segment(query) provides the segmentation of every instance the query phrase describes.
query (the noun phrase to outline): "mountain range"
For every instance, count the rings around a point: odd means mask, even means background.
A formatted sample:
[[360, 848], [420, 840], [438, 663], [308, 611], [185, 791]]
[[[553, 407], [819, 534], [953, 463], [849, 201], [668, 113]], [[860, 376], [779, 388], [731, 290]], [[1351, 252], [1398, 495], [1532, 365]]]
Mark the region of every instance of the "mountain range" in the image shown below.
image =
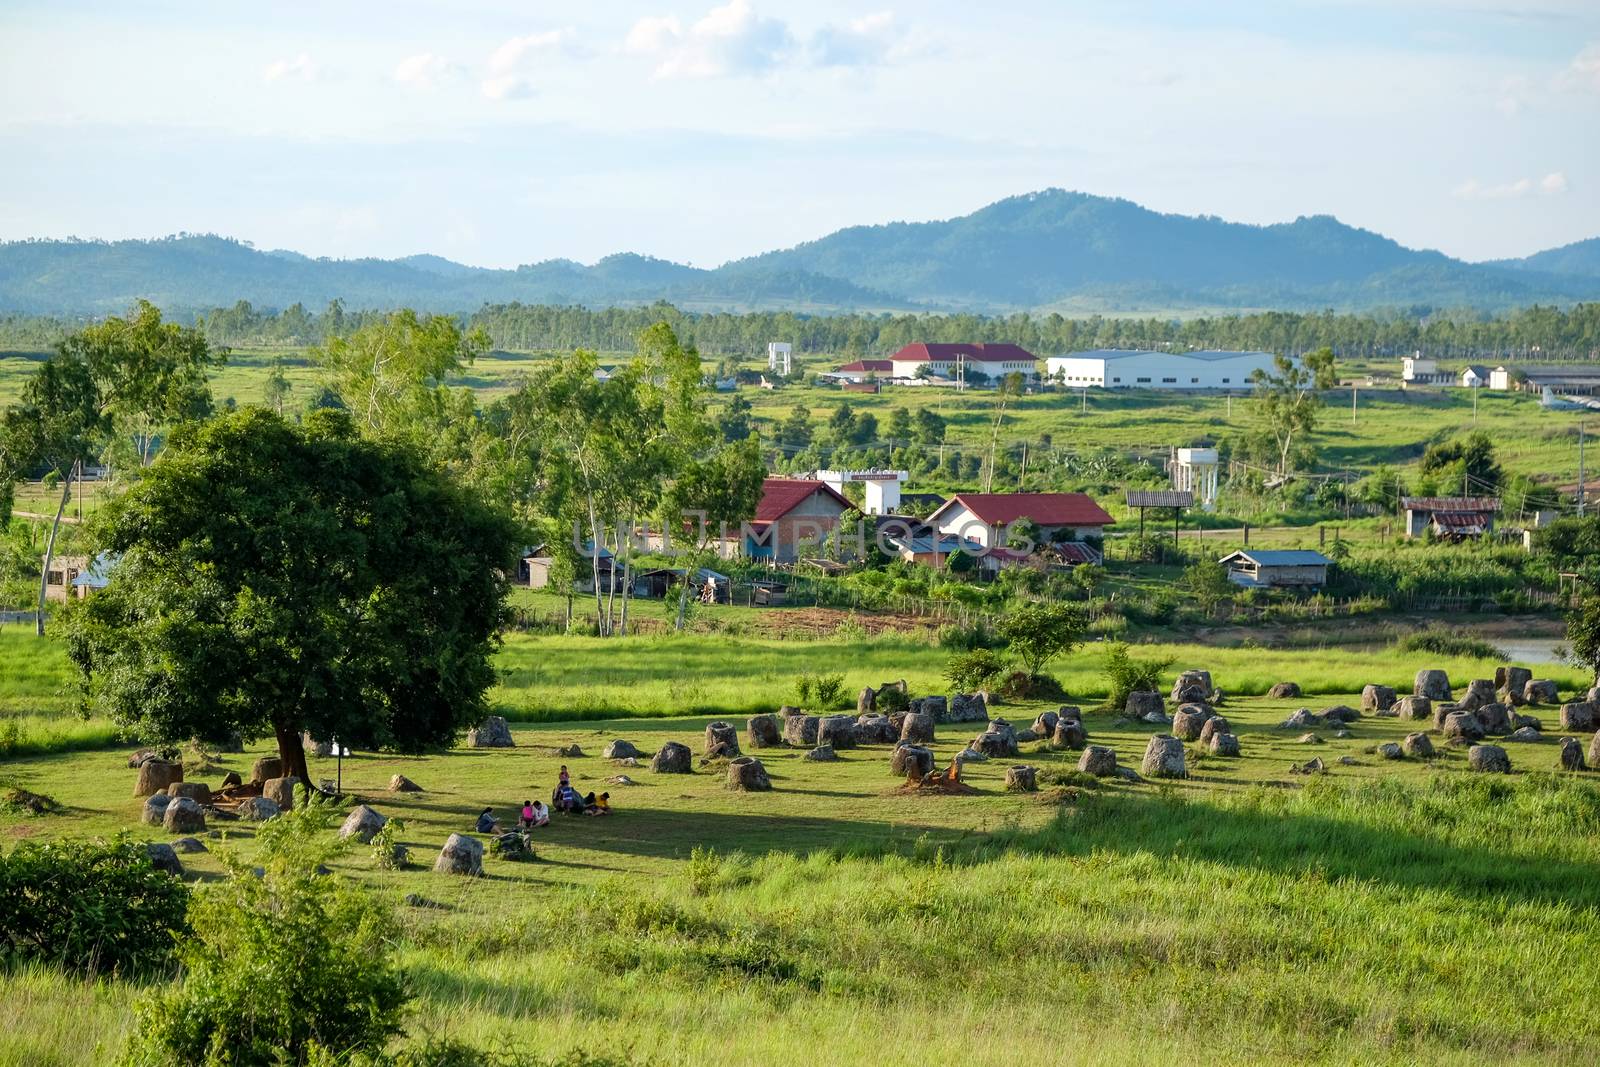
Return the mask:
[[1516, 259], [1473, 264], [1433, 251], [1409, 249], [1386, 237], [1318, 215], [1265, 226], [1152, 211], [1126, 200], [1054, 189], [1004, 199], [968, 215], [946, 220], [849, 227], [809, 242], [704, 269], [624, 252], [589, 265], [557, 258], [508, 269], [478, 268], [426, 253], [393, 260], [314, 258], [206, 234], [124, 241], [36, 240], [0, 243], [0, 312], [82, 315], [121, 310], [141, 296], [172, 312], [196, 311], [246, 300], [266, 309], [301, 303], [314, 310], [337, 298], [352, 308], [416, 307], [433, 311], [468, 311], [486, 303], [633, 305], [661, 300], [696, 309], [871, 310], [1149, 312], [1201, 309], [1368, 310], [1385, 307], [1478, 307], [1486, 310], [1600, 299], [1600, 237]]

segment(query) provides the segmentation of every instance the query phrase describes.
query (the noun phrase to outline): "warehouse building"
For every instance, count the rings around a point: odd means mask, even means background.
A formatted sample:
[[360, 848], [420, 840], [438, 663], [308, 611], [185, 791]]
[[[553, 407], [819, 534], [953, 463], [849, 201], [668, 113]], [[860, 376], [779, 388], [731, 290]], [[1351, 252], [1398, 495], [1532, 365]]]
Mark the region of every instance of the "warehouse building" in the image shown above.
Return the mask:
[[1270, 353], [1231, 351], [1165, 352], [1132, 350], [1096, 350], [1051, 357], [1047, 361], [1047, 374], [1051, 380], [1071, 388], [1197, 390], [1249, 388], [1253, 371], [1273, 369], [1274, 358]]

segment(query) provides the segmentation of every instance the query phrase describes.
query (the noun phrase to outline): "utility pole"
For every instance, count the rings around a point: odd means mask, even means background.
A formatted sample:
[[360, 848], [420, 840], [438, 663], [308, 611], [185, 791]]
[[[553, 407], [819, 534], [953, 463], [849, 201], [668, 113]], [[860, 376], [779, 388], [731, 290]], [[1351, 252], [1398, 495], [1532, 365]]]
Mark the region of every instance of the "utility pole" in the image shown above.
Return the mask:
[[1019, 490], [1025, 485], [1028, 459], [1028, 442], [1024, 440], [1022, 448], [1021, 469], [1021, 473], [1019, 481]]
[[1578, 517], [1583, 517], [1585, 510], [1586, 487], [1585, 482], [1585, 425], [1580, 420], [1579, 429], [1577, 508]]
[[1357, 421], [1357, 385], [1352, 381], [1351, 391], [1352, 389], [1352, 422], [1354, 425]]

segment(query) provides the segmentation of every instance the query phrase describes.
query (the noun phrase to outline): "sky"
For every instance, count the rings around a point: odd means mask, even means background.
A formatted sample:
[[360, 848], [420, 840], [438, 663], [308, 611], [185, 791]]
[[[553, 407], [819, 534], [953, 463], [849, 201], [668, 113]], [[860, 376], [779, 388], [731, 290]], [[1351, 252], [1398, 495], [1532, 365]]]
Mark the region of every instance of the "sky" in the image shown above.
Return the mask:
[[958, 216], [1005, 197], [1052, 186], [1129, 199], [1157, 210], [1265, 224], [1317, 213], [1469, 260], [1519, 256], [1600, 234], [1600, 0], [1123, 0], [1113, 3], [1018, 0], [841, 3], [834, 0], [472, 0], [242, 4], [228, 0], [0, 0], [0, 239], [74, 236], [113, 239], [203, 231], [323, 257], [396, 256], [427, 252], [486, 267], [634, 252], [705, 266], [822, 236], [842, 226]]

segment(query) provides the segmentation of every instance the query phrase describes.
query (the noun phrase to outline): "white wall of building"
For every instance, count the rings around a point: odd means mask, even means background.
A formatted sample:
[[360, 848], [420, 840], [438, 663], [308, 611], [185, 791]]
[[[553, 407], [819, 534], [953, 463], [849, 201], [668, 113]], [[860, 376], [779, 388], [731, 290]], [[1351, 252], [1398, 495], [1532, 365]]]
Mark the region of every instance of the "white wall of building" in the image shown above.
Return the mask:
[[[1035, 361], [1018, 360], [994, 361], [967, 359], [964, 364], [968, 373], [979, 372], [992, 379], [1014, 372], [1019, 372], [1031, 377], [1037, 374], [1037, 365]], [[927, 366], [933, 373], [952, 378], [957, 372], [958, 364], [957, 360], [918, 360], [894, 359], [894, 375], [898, 377], [914, 377], [920, 367]]]
[[1071, 388], [1096, 387], [1130, 389], [1184, 390], [1250, 388], [1250, 374], [1257, 369], [1272, 370], [1274, 358], [1268, 353], [1246, 352], [1206, 358], [1180, 353], [1144, 352], [1120, 352], [1101, 354], [1081, 353], [1073, 355], [1049, 357], [1047, 364], [1049, 378]]

